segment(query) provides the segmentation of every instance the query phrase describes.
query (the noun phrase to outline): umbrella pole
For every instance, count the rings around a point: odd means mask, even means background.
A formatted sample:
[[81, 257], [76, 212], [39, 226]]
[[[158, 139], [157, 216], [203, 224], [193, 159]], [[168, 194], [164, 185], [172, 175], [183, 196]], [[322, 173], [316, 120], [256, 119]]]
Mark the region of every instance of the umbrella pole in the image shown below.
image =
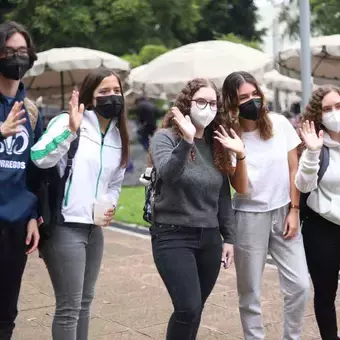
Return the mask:
[[60, 72], [60, 77], [61, 93], [61, 110], [64, 110], [65, 108], [65, 99], [64, 78], [64, 73], [62, 72]]
[[307, 105], [311, 95], [312, 90], [311, 75], [311, 59], [310, 36], [310, 5], [309, 0], [300, 0], [300, 34], [301, 46], [300, 63], [302, 86], [302, 99], [303, 109]]
[[[279, 41], [280, 37], [279, 32], [279, 20], [277, 15], [276, 14], [273, 20], [273, 51], [274, 61], [273, 68], [275, 69], [277, 68], [277, 64], [279, 49]], [[279, 91], [277, 87], [274, 87], [274, 95], [273, 106], [274, 112], [279, 113], [280, 111], [279, 95]], [[280, 4], [276, 4], [277, 7]]]

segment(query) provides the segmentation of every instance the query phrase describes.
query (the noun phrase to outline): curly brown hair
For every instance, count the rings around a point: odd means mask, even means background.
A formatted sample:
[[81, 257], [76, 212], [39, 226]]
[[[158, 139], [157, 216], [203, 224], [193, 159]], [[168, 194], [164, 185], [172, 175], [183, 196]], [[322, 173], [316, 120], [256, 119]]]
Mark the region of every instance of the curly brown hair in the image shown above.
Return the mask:
[[301, 123], [305, 122], [306, 120], [313, 121], [315, 125], [315, 129], [317, 133], [325, 127], [322, 124], [322, 101], [324, 97], [328, 94], [332, 92], [337, 92], [340, 96], [340, 88], [336, 86], [332, 85], [324, 85], [313, 91], [311, 98], [301, 118]]
[[[177, 107], [184, 116], [190, 115], [193, 95], [199, 90], [204, 87], [209, 87], [215, 90], [217, 98], [217, 114], [213, 121], [206, 127], [204, 136], [206, 140], [211, 146], [212, 150], [213, 160], [215, 167], [221, 171], [221, 173], [226, 175], [231, 174], [233, 170], [232, 167], [231, 156], [214, 137], [214, 131], [218, 129], [220, 124], [227, 129], [226, 117], [222, 109], [222, 104], [220, 95], [214, 83], [204, 78], [196, 78], [195, 80], [189, 81], [179, 94], [173, 106]], [[183, 137], [177, 125], [173, 121], [174, 114], [170, 110], [165, 114], [160, 128], [171, 129], [174, 134], [179, 139]], [[191, 155], [191, 160], [195, 162], [195, 147], [192, 148]], [[151, 160], [149, 154], [149, 161]]]
[[[324, 97], [328, 94], [332, 92], [337, 92], [340, 96], [340, 88], [336, 86], [332, 85], [322, 85], [318, 89], [314, 90], [307, 106], [301, 117], [301, 124], [306, 121], [312, 122], [313, 120], [315, 127], [316, 133], [318, 134], [320, 130], [326, 129], [322, 124], [322, 101]], [[298, 148], [298, 155], [301, 156], [302, 152], [306, 147], [303, 141]]]
[[225, 80], [223, 84], [222, 91], [223, 103], [224, 109], [227, 114], [227, 121], [228, 127], [233, 129], [241, 137], [242, 131], [239, 119], [239, 98], [238, 91], [242, 84], [248, 83], [254, 86], [262, 100], [262, 105], [259, 118], [257, 123], [258, 125], [260, 136], [263, 140], [269, 140], [273, 135], [273, 128], [272, 123], [268, 115], [269, 110], [265, 104], [265, 98], [263, 92], [255, 78], [250, 74], [250, 73], [242, 71], [231, 73]]

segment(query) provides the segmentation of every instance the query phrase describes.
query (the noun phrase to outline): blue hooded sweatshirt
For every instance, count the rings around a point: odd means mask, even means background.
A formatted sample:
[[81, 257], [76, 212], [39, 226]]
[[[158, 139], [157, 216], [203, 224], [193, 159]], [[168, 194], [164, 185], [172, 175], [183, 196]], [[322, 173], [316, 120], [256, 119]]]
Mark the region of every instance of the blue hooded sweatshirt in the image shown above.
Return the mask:
[[[5, 139], [0, 138], [0, 223], [3, 222], [12, 224], [25, 223], [31, 218], [37, 218], [37, 198], [28, 188], [29, 186], [36, 187], [38, 183], [28, 183], [28, 168], [32, 169], [33, 165], [30, 161], [30, 149], [41, 136], [43, 128], [41, 116], [39, 116], [35, 130], [33, 132], [29, 119], [27, 110], [24, 115], [26, 121], [21, 127], [21, 132], [9, 137]], [[20, 83], [16, 96], [13, 98], [5, 96], [0, 93], [0, 125], [5, 121], [13, 106], [16, 101], [23, 101], [26, 95], [26, 91], [23, 83]], [[29, 177], [29, 181], [39, 181], [38, 170], [35, 175]]]

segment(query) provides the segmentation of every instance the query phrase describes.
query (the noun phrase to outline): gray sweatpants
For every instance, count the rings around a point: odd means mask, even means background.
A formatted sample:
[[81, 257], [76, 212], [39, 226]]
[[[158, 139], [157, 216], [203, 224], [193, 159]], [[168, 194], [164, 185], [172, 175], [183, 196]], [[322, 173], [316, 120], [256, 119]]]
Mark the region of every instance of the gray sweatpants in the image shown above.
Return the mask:
[[288, 212], [288, 206], [286, 206], [269, 212], [257, 213], [236, 211], [236, 220], [235, 264], [237, 275], [237, 283], [239, 298], [239, 308], [245, 340], [264, 340], [260, 302], [260, 292], [263, 272], [268, 252], [271, 255], [278, 269], [281, 289], [284, 297], [284, 319], [283, 340], [299, 340], [302, 327], [302, 322], [309, 292], [309, 278], [301, 232], [292, 240], [283, 240], [284, 223]]
[[52, 334], [53, 340], [87, 340], [90, 316], [90, 306], [94, 296], [94, 292], [95, 284], [99, 274], [103, 252], [103, 232], [101, 227], [91, 225], [79, 224], [76, 228], [73, 223], [72, 226], [58, 226], [55, 231], [52, 237], [41, 249], [41, 253], [47, 266], [54, 290], [56, 301], [56, 308], [52, 328]]

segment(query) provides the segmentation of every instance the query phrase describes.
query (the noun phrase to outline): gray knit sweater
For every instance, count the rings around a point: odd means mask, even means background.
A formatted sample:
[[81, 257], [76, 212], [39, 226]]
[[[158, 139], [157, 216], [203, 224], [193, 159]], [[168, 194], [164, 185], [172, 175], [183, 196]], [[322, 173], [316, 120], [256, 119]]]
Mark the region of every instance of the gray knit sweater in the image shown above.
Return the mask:
[[160, 129], [153, 137], [151, 143], [151, 151], [153, 163], [157, 173], [161, 180], [160, 191], [155, 198], [155, 221], [159, 223], [178, 225], [188, 227], [195, 227], [210, 228], [219, 227], [225, 243], [233, 243], [234, 237], [235, 216], [231, 204], [231, 196], [228, 176], [223, 176], [213, 164], [211, 146], [203, 139], [195, 139], [194, 144], [196, 157], [194, 161], [190, 158], [190, 152], [193, 146], [182, 139], [178, 142], [172, 131], [167, 129]]

